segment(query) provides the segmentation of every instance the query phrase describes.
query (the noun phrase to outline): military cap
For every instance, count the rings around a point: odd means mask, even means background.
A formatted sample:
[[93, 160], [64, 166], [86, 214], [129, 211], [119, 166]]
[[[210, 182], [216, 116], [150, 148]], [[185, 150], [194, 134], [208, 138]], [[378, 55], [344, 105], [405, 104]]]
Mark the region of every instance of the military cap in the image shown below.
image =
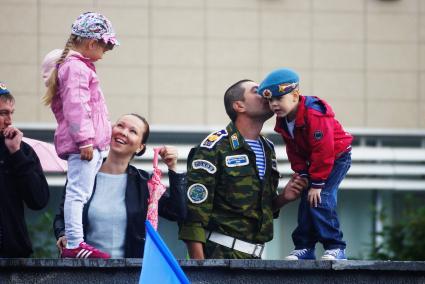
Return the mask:
[[297, 73], [290, 69], [285, 68], [281, 68], [273, 71], [269, 74], [266, 77], [261, 83], [258, 89], [258, 94], [262, 96], [267, 99], [271, 99], [273, 97], [278, 97], [282, 96], [291, 92], [298, 87], [299, 81], [299, 77]]

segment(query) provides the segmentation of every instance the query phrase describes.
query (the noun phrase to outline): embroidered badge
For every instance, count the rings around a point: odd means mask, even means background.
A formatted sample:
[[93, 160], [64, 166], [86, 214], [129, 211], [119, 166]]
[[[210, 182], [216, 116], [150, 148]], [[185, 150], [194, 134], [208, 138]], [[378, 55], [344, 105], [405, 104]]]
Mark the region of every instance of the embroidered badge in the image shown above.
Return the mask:
[[272, 169], [276, 170], [277, 172], [277, 159], [272, 159]]
[[231, 137], [231, 138], [233, 149], [237, 149], [238, 148], [240, 144], [239, 143], [238, 138], [236, 133], [234, 133]]
[[203, 147], [210, 149], [222, 138], [227, 136], [227, 132], [225, 129], [221, 129], [223, 130], [217, 131], [212, 133], [203, 140], [200, 146]]
[[192, 163], [193, 170], [194, 169], [202, 169], [208, 172], [209, 173], [214, 174], [217, 170], [215, 166], [210, 162], [206, 160], [194, 160]]
[[202, 184], [197, 183], [190, 186], [187, 191], [187, 196], [190, 201], [195, 204], [198, 204], [203, 202], [207, 199], [208, 195], [208, 191], [206, 187]]
[[314, 139], [317, 140], [321, 140], [323, 137], [323, 132], [320, 130], [316, 130], [314, 133]]
[[266, 99], [271, 99], [272, 95], [272, 93], [269, 89], [265, 89], [262, 93], [262, 96]]
[[229, 167], [237, 167], [247, 165], [249, 164], [249, 160], [247, 155], [245, 154], [241, 155], [226, 156], [225, 160], [226, 162], [226, 166]]

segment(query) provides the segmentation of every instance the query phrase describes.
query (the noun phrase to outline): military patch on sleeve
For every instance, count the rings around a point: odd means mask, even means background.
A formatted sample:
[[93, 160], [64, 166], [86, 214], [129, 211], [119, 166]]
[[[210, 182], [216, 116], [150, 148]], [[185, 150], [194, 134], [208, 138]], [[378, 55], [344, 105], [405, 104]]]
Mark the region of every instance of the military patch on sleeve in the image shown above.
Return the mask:
[[190, 201], [191, 202], [195, 204], [199, 204], [203, 202], [207, 199], [208, 195], [208, 191], [206, 187], [202, 184], [196, 183], [197, 184], [193, 184], [188, 188], [187, 192], [187, 196]]
[[193, 170], [194, 169], [202, 169], [206, 171], [211, 174], [214, 174], [217, 170], [216, 166], [210, 162], [206, 160], [194, 160], [192, 163]]
[[247, 165], [249, 164], [249, 159], [247, 155], [245, 154], [241, 155], [226, 156], [225, 160], [226, 162], [226, 166], [229, 167], [237, 167]]
[[322, 139], [323, 137], [323, 132], [320, 130], [316, 130], [314, 133], [314, 139], [317, 140], [317, 141]]
[[225, 129], [221, 129], [223, 130], [217, 131], [212, 133], [203, 140], [200, 146], [203, 147], [210, 149], [214, 147], [214, 145], [224, 137], [225, 137], [228, 135], [226, 130]]

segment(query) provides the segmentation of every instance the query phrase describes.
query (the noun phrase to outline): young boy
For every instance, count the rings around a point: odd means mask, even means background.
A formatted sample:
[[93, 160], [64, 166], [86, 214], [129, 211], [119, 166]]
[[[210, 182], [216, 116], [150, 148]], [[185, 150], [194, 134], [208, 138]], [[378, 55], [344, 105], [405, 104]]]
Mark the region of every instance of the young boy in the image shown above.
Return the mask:
[[351, 165], [351, 143], [353, 138], [351, 134], [347, 133], [336, 119], [330, 106], [324, 101], [316, 97], [301, 95], [299, 89], [299, 75], [290, 69], [279, 69], [270, 73], [259, 86], [258, 93], [269, 101], [269, 105], [277, 117], [275, 131], [281, 134], [286, 144], [286, 149], [292, 170], [309, 179], [309, 188], [302, 193], [298, 214], [298, 225], [292, 235], [295, 248], [285, 259], [289, 260], [308, 259], [315, 259], [315, 243], [321, 242], [325, 250], [322, 260], [331, 260], [346, 259], [345, 252], [346, 244], [342, 239], [343, 235], [340, 228], [336, 210], [338, 188]]

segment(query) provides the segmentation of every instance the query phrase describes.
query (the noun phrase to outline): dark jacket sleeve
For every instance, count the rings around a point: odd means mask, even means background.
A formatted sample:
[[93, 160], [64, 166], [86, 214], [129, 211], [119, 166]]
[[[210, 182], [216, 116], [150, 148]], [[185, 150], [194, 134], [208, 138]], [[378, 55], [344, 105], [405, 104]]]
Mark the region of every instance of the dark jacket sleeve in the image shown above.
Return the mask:
[[62, 200], [59, 207], [59, 210], [54, 219], [53, 224], [53, 229], [56, 239], [58, 239], [63, 236], [65, 235], [65, 231], [64, 214], [64, 209], [65, 193], [65, 189], [64, 187], [63, 193]]
[[158, 211], [160, 216], [172, 221], [176, 221], [181, 222], [186, 218], [187, 214], [186, 192], [186, 188], [187, 182], [186, 174], [178, 174], [170, 170], [168, 173], [170, 186], [166, 193], [163, 195], [159, 201], [159, 207]]
[[44, 208], [47, 204], [49, 199], [49, 188], [39, 160], [34, 150], [28, 145], [22, 142], [21, 149], [10, 155], [9, 159], [11, 167], [11, 171], [17, 179], [16, 184], [21, 198], [30, 209], [37, 210]]

